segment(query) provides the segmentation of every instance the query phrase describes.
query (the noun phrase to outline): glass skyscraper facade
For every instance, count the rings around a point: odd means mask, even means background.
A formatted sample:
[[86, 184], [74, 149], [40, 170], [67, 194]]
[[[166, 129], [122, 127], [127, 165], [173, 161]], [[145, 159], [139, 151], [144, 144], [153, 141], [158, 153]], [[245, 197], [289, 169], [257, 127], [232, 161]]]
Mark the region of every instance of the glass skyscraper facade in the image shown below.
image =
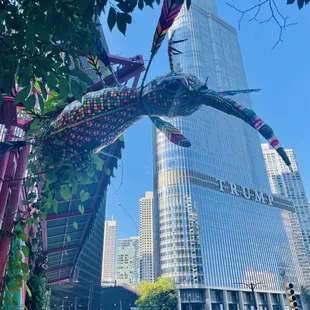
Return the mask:
[[262, 148], [268, 175], [272, 193], [278, 194], [289, 198], [294, 202], [294, 206], [296, 213], [290, 218], [293, 229], [293, 241], [295, 245], [299, 262], [301, 267], [306, 285], [310, 286], [310, 263], [309, 265], [310, 257], [310, 210], [305, 190], [298, 165], [297, 163], [295, 154], [293, 149], [287, 149], [285, 150], [292, 164], [293, 173], [289, 171], [289, 170], [278, 155], [276, 151], [270, 148], [268, 144], [262, 144]]
[[132, 237], [125, 239], [118, 239], [117, 262], [117, 283], [127, 285], [138, 285], [140, 281], [140, 270], [139, 247], [139, 237]]
[[[253, 129], [240, 120], [206, 107], [188, 117], [169, 119], [191, 142], [192, 146], [186, 150], [169, 142], [159, 131], [153, 130], [154, 183], [155, 245], [157, 275], [173, 277], [179, 287], [200, 288], [242, 288], [241, 282], [263, 282], [264, 289], [270, 292], [284, 292], [284, 282], [298, 283], [301, 278], [296, 253], [292, 252], [289, 243], [288, 229], [290, 212], [294, 211], [292, 202], [283, 198], [269, 195], [271, 193], [258, 135]], [[217, 16], [216, 0], [192, 0], [192, 5], [189, 11], [183, 9], [173, 26], [174, 40], [189, 39], [177, 47], [184, 53], [174, 57], [175, 66], [177, 70], [193, 74], [203, 81], [208, 77], [208, 86], [214, 90], [243, 89], [248, 88], [236, 30]], [[252, 106], [249, 95], [234, 96], [235, 100], [248, 107]]]

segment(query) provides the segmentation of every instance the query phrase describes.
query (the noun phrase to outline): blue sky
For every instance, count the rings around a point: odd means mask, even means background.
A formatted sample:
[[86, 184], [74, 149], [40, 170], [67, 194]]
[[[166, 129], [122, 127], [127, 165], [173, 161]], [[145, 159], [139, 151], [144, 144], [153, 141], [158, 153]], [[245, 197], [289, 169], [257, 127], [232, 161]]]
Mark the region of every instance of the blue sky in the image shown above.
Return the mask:
[[[294, 148], [307, 194], [310, 201], [310, 134], [309, 126], [310, 104], [310, 65], [309, 52], [310, 46], [309, 37], [310, 23], [308, 7], [299, 11], [297, 5], [285, 6], [286, 0], [279, 0], [279, 8], [284, 16], [290, 15], [289, 22], [298, 22], [297, 25], [289, 27], [284, 31], [283, 40], [275, 49], [271, 50], [278, 38], [279, 29], [273, 21], [265, 24], [259, 24], [255, 22], [248, 23], [249, 17], [245, 17], [239, 32], [239, 39], [245, 68], [250, 88], [262, 88], [261, 92], [252, 97], [254, 109], [272, 127], [285, 148]], [[106, 220], [110, 220], [113, 215], [118, 224], [118, 238], [125, 238], [139, 234], [139, 199], [143, 196], [145, 191], [152, 190], [152, 161], [151, 122], [146, 119], [131, 127], [125, 134], [125, 148], [123, 154], [123, 159], [108, 192]], [[116, 29], [110, 32], [105, 23], [106, 16], [102, 16], [102, 23], [111, 53], [127, 57], [142, 54], [147, 65], [154, 32], [160, 12], [160, 7], [155, 5], [154, 10], [148, 7], [142, 11], [137, 10], [133, 15], [133, 23], [128, 26], [126, 36], [119, 33]], [[166, 40], [155, 58], [147, 79], [169, 72], [169, 67], [166, 53], [167, 45]], [[237, 28], [240, 14], [226, 5], [224, 0], [218, 0], [218, 9], [220, 17]], [[246, 9], [250, 7], [250, 3], [258, 3], [251, 0], [236, 0], [232, 2], [239, 8]]]

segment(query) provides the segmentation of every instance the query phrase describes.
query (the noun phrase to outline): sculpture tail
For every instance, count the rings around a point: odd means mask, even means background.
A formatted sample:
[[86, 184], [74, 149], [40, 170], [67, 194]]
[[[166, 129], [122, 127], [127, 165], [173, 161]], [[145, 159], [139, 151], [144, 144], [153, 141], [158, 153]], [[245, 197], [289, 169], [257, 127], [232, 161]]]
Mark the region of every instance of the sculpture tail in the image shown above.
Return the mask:
[[273, 129], [268, 125], [259, 117], [257, 115], [253, 110], [246, 108], [241, 105], [230, 99], [226, 98], [225, 100], [229, 102], [233, 106], [235, 107], [248, 118], [249, 122], [248, 123], [260, 133], [269, 143], [276, 151], [283, 160], [290, 170], [292, 173], [293, 171], [292, 166], [289, 158], [284, 149], [275, 135]]
[[27, 142], [25, 141], [3, 141], [5, 142], [0, 142], [0, 155], [7, 153], [13, 150], [17, 150], [25, 146], [26, 146]]
[[218, 93], [210, 89], [203, 89], [201, 92], [204, 98], [203, 100], [205, 105], [211, 107], [228, 114], [232, 115], [242, 120], [247, 123], [258, 131], [269, 143], [277, 152], [291, 171], [293, 172], [291, 162], [284, 149], [275, 135], [271, 127], [268, 125], [260, 118], [257, 115], [254, 111], [239, 104], [235, 101], [229, 98], [225, 98]]

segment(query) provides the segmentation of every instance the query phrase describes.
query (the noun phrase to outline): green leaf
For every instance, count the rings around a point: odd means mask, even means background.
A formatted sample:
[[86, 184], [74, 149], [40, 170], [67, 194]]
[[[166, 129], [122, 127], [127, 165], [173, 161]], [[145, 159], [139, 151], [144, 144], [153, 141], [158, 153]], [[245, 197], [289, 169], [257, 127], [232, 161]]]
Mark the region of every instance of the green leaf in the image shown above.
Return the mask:
[[108, 176], [112, 175], [111, 174], [111, 170], [108, 168], [106, 169], [105, 170], [105, 174]]
[[27, 27], [26, 33], [26, 37], [27, 45], [31, 53], [34, 54], [36, 53], [36, 45], [34, 44], [35, 38], [35, 27], [36, 27], [34, 23], [30, 22], [28, 22]]
[[46, 28], [42, 26], [44, 25], [40, 25], [40, 27], [36, 27], [35, 32], [37, 34], [41, 41], [48, 42], [50, 38], [49, 32], [45, 29]]
[[104, 162], [99, 156], [100, 155], [93, 155], [93, 158], [96, 168], [97, 171], [101, 171], [103, 170]]
[[114, 28], [117, 18], [116, 12], [114, 8], [112, 7], [111, 6], [109, 10], [107, 22], [110, 30], [112, 31], [113, 27]]
[[141, 11], [143, 9], [144, 5], [144, 1], [143, 0], [139, 0], [138, 3], [138, 7]]
[[56, 213], [58, 213], [58, 202], [55, 200], [54, 199], [52, 203], [53, 211]]
[[82, 190], [80, 193], [80, 198], [82, 203], [83, 202], [89, 199], [90, 197], [90, 193], [85, 191], [86, 190]]
[[85, 210], [83, 205], [79, 205], [78, 207], [78, 211], [83, 215]]
[[87, 173], [88, 177], [93, 178], [93, 177], [95, 174], [95, 169], [93, 167], [89, 167], [87, 170]]
[[48, 211], [48, 209], [44, 209], [43, 211], [42, 209], [41, 216], [42, 220], [44, 220], [45, 221], [47, 217]]
[[78, 227], [78, 224], [75, 220], [75, 222], [73, 222], [73, 226], [77, 231]]
[[1, 88], [3, 88], [5, 93], [8, 94], [10, 94], [12, 89], [14, 80], [14, 75], [9, 71], [7, 69], [5, 73], [1, 73], [0, 78]]
[[39, 94], [38, 93], [39, 104], [41, 113], [45, 112], [44, 111], [44, 101], [41, 95]]
[[17, 104], [15, 103], [25, 102], [26, 98], [29, 96], [31, 88], [31, 86], [28, 86], [24, 88], [17, 93], [14, 99], [14, 103]]
[[119, 138], [119, 140], [123, 142], [124, 140], [124, 135], [122, 134]]
[[21, 232], [20, 237], [21, 240], [23, 241], [27, 241], [27, 236], [25, 232]]
[[67, 241], [71, 242], [71, 236], [69, 235], [67, 235]]
[[43, 43], [41, 46], [40, 51], [42, 53], [46, 53], [52, 51], [54, 47], [53, 46], [52, 44]]
[[[41, 126], [40, 120], [39, 119], [35, 119], [33, 123], [31, 124], [30, 128], [34, 130], [36, 130], [40, 128]], [[33, 166], [33, 163], [32, 164]]]
[[127, 1], [125, 2], [126, 1], [122, 1], [117, 4], [118, 8], [124, 12], [124, 13], [128, 13], [132, 12], [133, 9], [135, 5], [134, 1], [131, 6], [131, 3]]
[[26, 100], [24, 103], [25, 109], [29, 111], [29, 110], [33, 109], [36, 103], [36, 99], [34, 95], [35, 94], [31, 94]]
[[29, 269], [29, 268], [28, 264], [24, 263], [21, 263], [21, 269], [23, 272], [24, 273], [28, 273]]
[[47, 98], [47, 93], [45, 85], [41, 82], [39, 82], [40, 89], [42, 93], [43, 98], [46, 100]]
[[18, 251], [15, 253], [16, 262], [17, 260], [18, 262], [21, 261], [22, 257], [21, 253]]
[[77, 77], [80, 80], [87, 84], [87, 86], [89, 86], [93, 84], [93, 80], [82, 70], [80, 70], [80, 69], [76, 67], [76, 68], [71, 71], [70, 70], [70, 75]]
[[5, 20], [6, 10], [0, 10], [0, 22], [1, 26], [4, 20]]
[[69, 84], [67, 80], [68, 79], [66, 79], [62, 77], [59, 80], [59, 93], [61, 97], [66, 99], [68, 97], [69, 91]]
[[22, 251], [25, 256], [25, 257], [29, 257], [29, 248], [27, 246], [23, 246], [22, 249]]
[[[28, 74], [24, 75], [21, 75], [18, 80], [18, 85], [21, 87], [26, 87], [30, 85], [30, 81], [32, 80], [32, 76]], [[29, 67], [26, 68], [29, 69]]]
[[78, 184], [77, 183], [73, 183], [72, 185], [71, 183], [72, 193], [75, 194], [76, 194], [78, 189]]
[[57, 73], [60, 74], [65, 74], [65, 75], [69, 73], [69, 68], [66, 66], [63, 65], [61, 66], [57, 69]]
[[[117, 13], [117, 26], [120, 32], [122, 32], [125, 36], [127, 25], [127, 23], [132, 23], [131, 22], [131, 16], [129, 14], [123, 13]], [[130, 19], [130, 22], [129, 21]]]
[[71, 89], [72, 93], [76, 100], [80, 101], [81, 103], [82, 99], [83, 94], [82, 89], [79, 83], [75, 80], [71, 80]]
[[62, 186], [60, 190], [61, 197], [66, 201], [70, 200], [71, 196], [71, 192], [69, 187], [67, 186]]

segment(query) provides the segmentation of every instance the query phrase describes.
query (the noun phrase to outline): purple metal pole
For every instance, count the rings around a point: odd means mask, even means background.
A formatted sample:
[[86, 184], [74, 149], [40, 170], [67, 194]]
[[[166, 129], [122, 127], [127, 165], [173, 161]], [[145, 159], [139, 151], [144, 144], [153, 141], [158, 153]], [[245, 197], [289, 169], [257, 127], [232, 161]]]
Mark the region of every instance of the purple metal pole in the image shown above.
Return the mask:
[[5, 273], [5, 269], [6, 263], [10, 248], [11, 238], [7, 233], [11, 233], [13, 229], [13, 223], [18, 207], [20, 200], [20, 193], [22, 182], [22, 178], [26, 169], [27, 159], [30, 149], [30, 145], [21, 148], [19, 159], [17, 165], [15, 176], [18, 180], [14, 182], [14, 188], [12, 188], [10, 199], [8, 204], [10, 208], [6, 210], [6, 216], [3, 228], [4, 235], [0, 241], [0, 282], [2, 282]]
[[[9, 182], [2, 182], [0, 181], [2, 183], [2, 187], [0, 191], [0, 229], [1, 229], [3, 222], [5, 211], [5, 209], [7, 202], [9, 191]], [[16, 155], [12, 152], [11, 152], [7, 155], [9, 155], [8, 162], [6, 168], [6, 170], [4, 176], [8, 176], [14, 178], [13, 163], [14, 155]]]
[[[7, 166], [8, 160], [10, 153], [6, 153], [1, 156], [0, 157], [0, 178], [2, 179], [4, 178]], [[11, 126], [6, 133], [4, 141], [12, 141], [13, 139], [12, 135], [14, 134], [14, 128], [16, 127]], [[3, 183], [0, 179], [0, 192], [1, 194], [1, 189], [3, 185]], [[1, 208], [2, 207], [0, 203], [0, 210]]]

